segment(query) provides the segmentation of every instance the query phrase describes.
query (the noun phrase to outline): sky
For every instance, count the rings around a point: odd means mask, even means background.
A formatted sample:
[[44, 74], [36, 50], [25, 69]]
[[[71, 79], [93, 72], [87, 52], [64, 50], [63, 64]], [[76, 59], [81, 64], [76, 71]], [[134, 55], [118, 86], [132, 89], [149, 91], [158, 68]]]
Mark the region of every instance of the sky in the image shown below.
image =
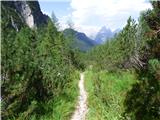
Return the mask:
[[54, 12], [59, 21], [61, 29], [65, 29], [67, 26], [67, 22], [71, 20], [74, 24], [74, 29], [78, 30], [78, 31], [86, 33], [89, 36], [94, 36], [99, 30], [102, 26], [105, 26], [113, 31], [117, 29], [122, 29], [126, 24], [127, 19], [131, 16], [133, 18], [137, 21], [141, 11], [151, 8], [151, 6], [148, 0], [39, 0], [40, 5], [42, 12], [50, 16], [52, 12]]

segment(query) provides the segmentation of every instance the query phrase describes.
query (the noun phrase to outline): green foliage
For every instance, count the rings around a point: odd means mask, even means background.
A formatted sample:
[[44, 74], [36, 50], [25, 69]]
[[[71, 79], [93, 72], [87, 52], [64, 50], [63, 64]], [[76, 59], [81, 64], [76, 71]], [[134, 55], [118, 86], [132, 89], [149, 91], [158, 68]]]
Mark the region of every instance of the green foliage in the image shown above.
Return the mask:
[[[93, 70], [98, 71], [95, 69], [102, 70], [106, 69], [106, 70], [115, 72], [118, 69], [122, 70], [123, 69], [134, 67], [137, 72], [137, 78], [139, 82], [133, 85], [131, 90], [129, 90], [125, 99], [124, 110], [123, 109], [124, 115], [124, 119], [143, 120], [157, 120], [159, 119], [160, 93], [160, 70], [159, 66], [160, 50], [160, 35], [159, 37], [160, 20], [158, 16], [160, 11], [159, 9], [160, 1], [152, 1], [153, 9], [145, 11], [141, 14], [138, 25], [134, 23], [136, 22], [130, 18], [128, 19], [127, 24], [119, 34], [112, 39], [108, 41], [103, 45], [97, 47], [88, 52], [86, 58], [90, 59], [86, 62], [90, 65], [93, 66]], [[103, 110], [103, 107], [99, 107], [98, 110]], [[98, 92], [104, 96], [102, 92]], [[104, 100], [100, 96], [100, 100]], [[100, 86], [96, 87], [100, 89]], [[121, 84], [117, 85], [118, 86]]]
[[[45, 105], [45, 106], [48, 110], [48, 112], [44, 115], [39, 114], [37, 118], [41, 120], [52, 120], [50, 119], [57, 120], [69, 120], [72, 114], [72, 111], [74, 111], [77, 101], [78, 91], [78, 86], [77, 88], [78, 84], [79, 76], [79, 72], [76, 71], [75, 74], [72, 74], [72, 81], [66, 84], [62, 91], [62, 94], [61, 94], [57, 97], [53, 99], [52, 99], [46, 104]], [[36, 118], [36, 116], [32, 116], [31, 119], [31, 120], [35, 120]]]
[[[74, 38], [73, 33], [69, 34], [68, 39], [64, 38], [63, 33], [57, 31], [56, 26], [53, 21], [48, 21], [48, 25], [36, 30], [32, 30], [22, 23], [21, 19], [10, 2], [6, 2], [2, 1], [2, 18], [1, 22], [2, 32], [1, 41], [2, 59], [1, 63], [2, 77], [1, 85], [2, 89], [2, 100], [1, 104], [2, 108], [1, 112], [3, 119], [43, 119], [41, 120], [53, 119], [57, 120], [62, 119], [69, 119], [76, 103], [78, 74], [76, 70], [84, 70], [87, 65], [94, 70], [86, 72], [86, 87], [89, 95], [88, 100], [89, 111], [86, 118], [90, 120], [106, 119], [117, 120], [122, 119], [145, 120], [158, 120], [160, 111], [159, 109], [160, 103], [160, 36], [159, 32], [160, 24], [160, 20], [159, 16], [160, 10], [160, 1], [152, 1], [153, 9], [142, 12], [137, 24], [130, 16], [126, 25], [121, 32], [112, 39], [108, 41], [103, 45], [100, 45], [94, 48], [85, 54], [77, 50], [72, 47]], [[31, 9], [36, 10], [35, 3], [29, 2]], [[131, 72], [133, 67], [137, 73]], [[122, 71], [127, 68], [129, 71]], [[140, 80], [137, 82], [134, 80], [136, 79]], [[108, 72], [103, 70], [108, 70]]]
[[157, 120], [159, 119], [159, 115], [160, 97], [159, 99], [160, 93], [160, 81], [159, 83], [160, 77], [160, 71], [159, 52], [159, 36], [157, 32], [157, 27], [159, 27], [160, 20], [156, 17], [158, 17], [158, 13], [157, 13], [159, 8], [158, 5], [159, 5], [159, 1], [153, 1], [152, 4], [155, 5], [153, 10], [149, 10], [143, 13], [142, 16], [147, 23], [146, 26], [150, 27], [149, 28], [149, 30], [147, 30], [144, 38], [143, 38], [145, 41], [145, 37], [149, 37], [149, 38], [146, 43], [146, 46], [143, 47], [147, 50], [144, 51], [148, 53], [147, 55], [146, 53], [143, 55], [146, 55], [145, 60], [145, 64], [147, 65], [143, 67], [138, 73], [139, 73], [139, 77], [138, 78], [140, 82], [134, 85], [133, 85], [132, 89], [128, 94], [125, 101], [126, 105], [126, 116], [130, 118], [130, 119], [143, 120]]
[[[47, 30], [45, 32], [44, 39], [40, 41], [39, 41], [37, 49], [38, 53], [38, 58], [39, 68], [42, 72], [43, 76], [43, 84], [45, 84], [49, 87], [45, 88], [47, 89], [49, 93], [47, 94], [52, 94], [53, 92], [51, 91], [57, 91], [54, 89], [62, 89], [67, 81], [70, 81], [69, 74], [70, 76], [70, 71], [69, 66], [64, 60], [64, 56], [63, 49], [65, 49], [61, 47], [63, 47], [63, 43], [59, 37], [59, 33], [56, 30], [55, 26], [50, 22], [49, 22]], [[53, 94], [57, 95], [59, 94], [58, 91], [60, 92], [60, 90], [59, 90], [55, 93]], [[59, 82], [60, 81], [62, 82]]]
[[84, 70], [85, 66], [84, 59], [84, 52], [83, 52], [78, 48], [80, 47], [76, 47], [77, 41], [75, 37], [75, 31], [72, 29], [67, 29], [69, 30], [65, 30], [63, 33], [65, 34], [65, 38], [66, 42], [65, 46], [68, 50], [69, 56], [67, 57], [71, 58], [70, 64], [71, 63], [76, 69], [83, 70]]
[[139, 83], [133, 85], [131, 91], [129, 91], [125, 101], [126, 109], [126, 116], [132, 119], [134, 119], [139, 120], [140, 118], [143, 120], [157, 120], [159, 119], [159, 115], [160, 97], [159, 99], [160, 93], [160, 84], [159, 80], [160, 76], [160, 61], [156, 59], [150, 59], [148, 63], [148, 69], [139, 73]]
[[158, 69], [160, 69], [160, 61], [157, 59], [150, 59], [148, 63], [149, 63], [149, 69], [150, 73], [155, 74]]
[[[27, 106], [30, 104], [29, 102], [35, 94], [36, 93], [34, 93], [29, 96], [30, 92], [28, 83], [32, 82], [33, 80], [33, 76], [35, 68], [35, 65], [33, 61], [34, 57], [33, 58], [34, 53], [34, 49], [32, 49], [33, 44], [34, 46], [34, 41], [36, 41], [34, 34], [29, 28], [24, 28], [18, 33], [16, 33], [12, 34], [12, 32], [8, 33], [8, 37], [4, 37], [2, 40], [2, 51], [4, 51], [2, 55], [2, 77], [3, 75], [2, 84], [2, 91], [3, 93], [2, 98], [4, 101], [4, 109], [1, 111], [5, 113], [1, 116], [4, 117], [11, 117], [14, 113], [15, 115], [19, 113], [19, 111], [25, 111]], [[31, 84], [31, 87], [35, 87], [34, 85], [32, 86]], [[3, 110], [6, 109], [6, 112]], [[4, 34], [6, 34], [5, 31]], [[7, 42], [6, 43], [6, 44], [3, 43]]]
[[136, 46], [137, 43], [136, 36], [137, 25], [136, 25], [134, 20], [130, 17], [127, 22], [127, 24], [119, 34], [112, 39], [108, 41], [103, 45], [99, 46], [88, 52], [87, 57], [89, 56], [89, 60], [94, 62], [90, 63], [93, 64], [95, 64], [96, 67], [94, 68], [104, 69], [108, 69], [106, 70], [117, 68], [122, 66], [124, 61], [129, 61], [130, 57], [135, 54]]
[[[71, 59], [69, 49], [66, 45], [65, 40], [62, 33], [58, 32], [56, 28], [52, 22], [49, 22], [47, 28], [39, 30], [41, 34], [38, 33], [38, 30], [32, 30], [27, 27], [21, 28], [20, 32], [11, 31], [10, 29], [3, 31], [2, 40], [2, 79], [2, 107], [2, 119], [31, 119], [34, 115], [35, 119], [40, 119], [44, 115], [53, 113], [52, 118], [57, 119], [57, 115], [61, 112], [62, 107], [66, 104], [69, 105], [63, 110], [67, 110], [63, 117], [69, 118], [71, 112], [74, 108], [75, 103], [75, 99], [77, 95], [77, 82], [72, 80], [78, 80], [77, 75], [74, 71], [76, 71], [72, 64], [70, 64]], [[70, 95], [70, 97], [64, 97]], [[76, 77], [73, 75], [76, 74]], [[62, 106], [59, 106], [60, 103]]]
[[112, 73], [112, 72], [103, 71], [99, 72], [87, 71], [85, 74], [86, 78], [85, 79], [85, 84], [88, 94], [88, 102], [89, 110], [87, 116], [87, 120], [99, 120], [97, 119], [106, 120], [119, 120], [123, 118], [123, 116], [122, 115], [125, 109], [124, 108], [124, 101], [127, 91], [129, 91], [131, 89], [131, 85], [136, 82], [136, 78], [135, 77], [134, 72], [116, 72]]

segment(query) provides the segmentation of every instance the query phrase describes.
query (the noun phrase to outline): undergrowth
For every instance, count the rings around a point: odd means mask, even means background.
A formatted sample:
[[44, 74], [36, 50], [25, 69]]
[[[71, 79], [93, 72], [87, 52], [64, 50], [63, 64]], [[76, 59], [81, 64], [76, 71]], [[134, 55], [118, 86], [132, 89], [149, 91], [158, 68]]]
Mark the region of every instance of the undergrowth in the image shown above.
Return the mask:
[[[45, 113], [43, 116], [42, 114], [38, 115], [31, 115], [29, 119], [28, 117], [27, 119], [34, 120], [69, 120], [72, 114], [75, 109], [76, 104], [78, 96], [78, 84], [79, 76], [79, 72], [75, 72], [77, 73], [73, 74], [72, 81], [65, 86], [61, 95], [56, 97], [45, 104], [42, 104], [42, 108], [46, 111], [48, 111], [48, 113]], [[25, 114], [21, 114], [19, 118], [19, 120], [23, 120], [24, 119], [26, 115]], [[37, 104], [39, 103], [36, 103], [33, 105]], [[34, 106], [29, 107], [31, 108]]]
[[122, 115], [124, 111], [124, 101], [127, 91], [131, 89], [132, 84], [136, 82], [136, 78], [135, 73], [130, 71], [118, 72], [113, 72], [115, 73], [104, 71], [98, 72], [94, 72], [90, 70], [85, 73], [85, 86], [88, 93], [88, 104], [89, 110], [87, 114], [87, 120], [118, 120], [123, 119]]

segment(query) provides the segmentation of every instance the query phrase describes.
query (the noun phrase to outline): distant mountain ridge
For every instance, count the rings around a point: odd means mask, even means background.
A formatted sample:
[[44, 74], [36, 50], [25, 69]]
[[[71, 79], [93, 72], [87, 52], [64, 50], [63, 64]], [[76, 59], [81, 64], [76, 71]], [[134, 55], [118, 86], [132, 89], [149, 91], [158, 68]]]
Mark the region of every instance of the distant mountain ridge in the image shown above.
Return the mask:
[[112, 32], [110, 28], [106, 28], [104, 25], [99, 31], [96, 36], [95, 39], [95, 40], [98, 44], [102, 44], [107, 40], [111, 38], [117, 33], [121, 30], [120, 29], [116, 29], [116, 30]]
[[69, 28], [68, 28], [63, 31], [64, 36], [68, 38], [71, 37], [74, 39], [73, 42], [73, 48], [77, 48], [82, 51], [86, 51], [97, 45], [105, 43], [105, 41], [113, 37], [114, 37], [114, 35], [120, 32], [120, 29], [116, 29], [116, 30], [112, 32], [111, 29], [107, 28], [104, 25], [97, 34], [94, 40], [88, 37], [85, 33], [76, 31], [76, 30]]
[[97, 42], [93, 40], [88, 37], [87, 36], [85, 33], [79, 32], [70, 28], [68, 28], [63, 31], [65, 37], [70, 37], [70, 36], [74, 38], [73, 45], [74, 48], [77, 48], [81, 50], [82, 51], [86, 51], [95, 46], [98, 44]]

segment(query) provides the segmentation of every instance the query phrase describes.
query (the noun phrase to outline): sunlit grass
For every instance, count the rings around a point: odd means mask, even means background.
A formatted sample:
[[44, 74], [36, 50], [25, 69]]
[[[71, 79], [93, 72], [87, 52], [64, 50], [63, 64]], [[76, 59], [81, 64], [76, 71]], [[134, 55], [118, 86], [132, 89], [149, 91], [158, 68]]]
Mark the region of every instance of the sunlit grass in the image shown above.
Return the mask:
[[126, 93], [130, 88], [131, 90], [131, 85], [136, 82], [135, 74], [132, 72], [117, 72], [113, 73], [105, 71], [98, 72], [88, 71], [85, 74], [85, 86], [88, 93], [88, 104], [89, 110], [87, 116], [87, 120], [118, 120], [122, 119], [122, 114], [124, 111], [124, 107], [123, 103], [126, 95]]

